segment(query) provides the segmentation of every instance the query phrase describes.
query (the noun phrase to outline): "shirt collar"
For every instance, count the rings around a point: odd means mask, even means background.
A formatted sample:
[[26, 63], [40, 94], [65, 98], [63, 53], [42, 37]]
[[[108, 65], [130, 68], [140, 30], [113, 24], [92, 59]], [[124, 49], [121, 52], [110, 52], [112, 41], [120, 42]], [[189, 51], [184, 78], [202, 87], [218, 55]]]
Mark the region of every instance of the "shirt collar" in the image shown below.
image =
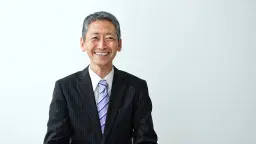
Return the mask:
[[[90, 74], [93, 90], [94, 91], [95, 91], [100, 80], [102, 80], [102, 78], [97, 75], [94, 71], [93, 72], [90, 66], [89, 67], [89, 76]], [[114, 69], [113, 66], [111, 72], [107, 75], [105, 76], [104, 80], [106, 80], [108, 85], [108, 90], [111, 90], [113, 81], [114, 73]]]

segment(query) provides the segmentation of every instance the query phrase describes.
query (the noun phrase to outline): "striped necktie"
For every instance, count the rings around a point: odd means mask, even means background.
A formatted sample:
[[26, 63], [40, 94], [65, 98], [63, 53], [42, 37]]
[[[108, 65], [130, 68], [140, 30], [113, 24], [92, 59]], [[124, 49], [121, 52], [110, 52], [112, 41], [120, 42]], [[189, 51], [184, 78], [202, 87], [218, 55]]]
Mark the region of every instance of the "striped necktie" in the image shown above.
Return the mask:
[[106, 80], [100, 80], [98, 84], [99, 88], [99, 99], [97, 105], [99, 118], [101, 127], [102, 133], [104, 133], [105, 124], [106, 120], [108, 107], [109, 99], [107, 87], [107, 83]]

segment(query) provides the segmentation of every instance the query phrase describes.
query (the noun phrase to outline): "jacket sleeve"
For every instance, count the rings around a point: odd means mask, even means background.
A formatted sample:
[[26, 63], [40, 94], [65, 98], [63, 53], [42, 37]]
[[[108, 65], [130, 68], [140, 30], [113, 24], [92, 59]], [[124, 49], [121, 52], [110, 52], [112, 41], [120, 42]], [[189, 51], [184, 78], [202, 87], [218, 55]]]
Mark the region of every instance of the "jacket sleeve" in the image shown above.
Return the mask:
[[148, 87], [146, 81], [143, 81], [142, 87], [138, 94], [138, 97], [136, 98], [134, 115], [133, 124], [134, 129], [133, 140], [135, 144], [157, 144], [157, 139], [158, 141], [157, 135], [154, 129], [153, 125], [152, 114], [151, 116], [152, 108], [152, 103], [148, 93]]
[[55, 84], [55, 88], [54, 88], [52, 100], [50, 104], [49, 115], [48, 123], [47, 124], [47, 132], [44, 139], [44, 144], [69, 144], [70, 132], [68, 121], [68, 113], [67, 104], [61, 87], [58, 81]]

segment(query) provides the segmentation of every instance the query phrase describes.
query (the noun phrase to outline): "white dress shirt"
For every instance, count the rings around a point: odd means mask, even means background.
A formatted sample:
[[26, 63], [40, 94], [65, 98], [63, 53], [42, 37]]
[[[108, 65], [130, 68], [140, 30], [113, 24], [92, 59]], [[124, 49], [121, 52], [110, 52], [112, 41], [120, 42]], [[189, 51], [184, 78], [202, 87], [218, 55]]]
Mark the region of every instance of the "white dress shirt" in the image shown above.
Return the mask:
[[[96, 73], [92, 71], [90, 65], [89, 67], [89, 74], [91, 79], [92, 85], [92, 86], [94, 93], [96, 104], [98, 103], [99, 97], [99, 88], [98, 84], [101, 79], [102, 81], [102, 78], [96, 74]], [[111, 93], [112, 85], [114, 74], [114, 69], [112, 66], [112, 69], [110, 73], [103, 79], [106, 80], [108, 85], [108, 94], [110, 97]]]

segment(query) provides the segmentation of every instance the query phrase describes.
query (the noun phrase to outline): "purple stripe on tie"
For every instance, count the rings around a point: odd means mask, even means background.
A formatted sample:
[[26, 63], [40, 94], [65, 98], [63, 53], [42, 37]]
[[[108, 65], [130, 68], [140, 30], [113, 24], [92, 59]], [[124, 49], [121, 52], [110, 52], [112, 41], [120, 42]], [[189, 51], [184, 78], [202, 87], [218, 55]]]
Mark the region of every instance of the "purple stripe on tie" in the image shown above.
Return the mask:
[[101, 94], [106, 90], [105, 87], [102, 92], [99, 93]]
[[99, 90], [99, 100], [97, 104], [98, 112], [98, 114], [101, 126], [102, 133], [104, 132], [105, 124], [107, 115], [109, 100], [107, 85], [107, 81], [105, 80], [100, 80], [99, 84], [98, 82]]
[[98, 112], [98, 113], [102, 112], [100, 111], [107, 106], [109, 102], [107, 102]]
[[105, 117], [107, 113], [104, 114], [104, 115], [100, 117], [100, 121], [103, 117]]
[[[105, 103], [101, 103], [101, 104], [97, 106], [98, 112], [101, 112], [98, 110], [101, 110], [106, 104]], [[107, 109], [107, 105], [106, 107], [102, 110]], [[108, 103], [108, 102], [107, 101], [107, 103]]]
[[[109, 103], [109, 101], [104, 101], [106, 102], [103, 102], [97, 105], [97, 107], [98, 111], [102, 109], [106, 104], [107, 103]], [[107, 109], [107, 107], [103, 108], [106, 109]]]
[[107, 94], [97, 103], [99, 104], [109, 95]]
[[107, 116], [108, 115], [104, 116], [101, 120], [100, 118], [100, 122], [101, 124], [105, 123]]
[[106, 88], [107, 86], [101, 83], [98, 84], [105, 86]]
[[105, 126], [105, 121], [102, 125], [101, 123], [101, 127]]
[[108, 109], [108, 105], [98, 113], [99, 117], [103, 116], [106, 112], [107, 114]]

